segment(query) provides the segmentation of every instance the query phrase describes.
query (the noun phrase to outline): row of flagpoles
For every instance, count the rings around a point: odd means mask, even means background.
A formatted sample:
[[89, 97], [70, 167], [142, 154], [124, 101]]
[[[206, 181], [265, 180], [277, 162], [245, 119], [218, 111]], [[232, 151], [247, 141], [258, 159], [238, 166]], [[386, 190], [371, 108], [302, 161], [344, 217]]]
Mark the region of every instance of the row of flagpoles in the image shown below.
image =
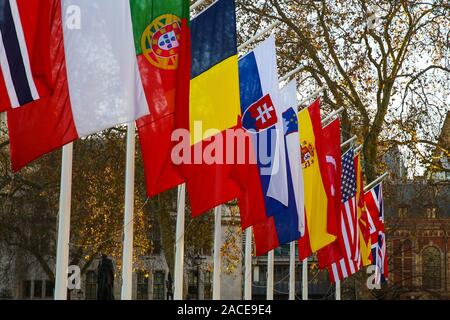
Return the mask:
[[[67, 273], [69, 261], [70, 220], [71, 202], [72, 171], [73, 153], [73, 143], [63, 146], [60, 197], [58, 223], [58, 236], [56, 266], [55, 299], [60, 300], [67, 300]], [[123, 251], [121, 300], [132, 300], [133, 246], [133, 222], [134, 200], [135, 162], [135, 143], [136, 127], [134, 122], [128, 124], [127, 135], [126, 164]], [[174, 299], [179, 300], [183, 299], [184, 246], [186, 186], [182, 184], [178, 188], [175, 248], [174, 285]], [[221, 295], [221, 260], [222, 232], [221, 228], [222, 214], [222, 206], [217, 206], [214, 211], [214, 248], [213, 261], [214, 265], [213, 282], [213, 300], [219, 300]], [[252, 226], [245, 230], [244, 276], [244, 300], [252, 300]], [[296, 297], [295, 278], [296, 250], [294, 241], [290, 245], [289, 282], [289, 299], [293, 301]], [[273, 299], [274, 287], [274, 250], [268, 253], [267, 294], [267, 300]], [[281, 22], [277, 21], [241, 45], [238, 49], [241, 53], [253, 43], [279, 26]], [[302, 296], [303, 300], [308, 300], [308, 260], [304, 259], [302, 265]], [[326, 88], [319, 88], [309, 97], [299, 103], [300, 107], [322, 93]], [[300, 71], [303, 67], [298, 67], [281, 78], [281, 82], [285, 81]], [[325, 123], [337, 116], [344, 110], [342, 108], [329, 114], [323, 121]], [[340, 282], [336, 281], [336, 299], [341, 300]], [[206, 0], [201, 0], [191, 6], [191, 11], [200, 7]], [[365, 188], [368, 189], [385, 178], [387, 173]], [[356, 141], [356, 136], [343, 143], [342, 148]]]

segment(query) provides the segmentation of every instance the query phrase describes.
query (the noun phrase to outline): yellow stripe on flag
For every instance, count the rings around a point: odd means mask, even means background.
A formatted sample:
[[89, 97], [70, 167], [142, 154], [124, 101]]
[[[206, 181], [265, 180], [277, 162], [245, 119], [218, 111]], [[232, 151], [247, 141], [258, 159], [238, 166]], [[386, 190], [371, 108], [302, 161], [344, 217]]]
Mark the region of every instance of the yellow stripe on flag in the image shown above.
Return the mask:
[[[357, 158], [356, 176], [357, 186], [356, 198], [358, 218], [358, 222], [363, 223], [363, 228], [367, 229], [371, 227], [369, 227], [364, 219], [361, 219], [364, 210], [366, 211], [364, 200], [360, 198], [365, 196], [364, 195], [362, 181], [362, 170], [360, 157]], [[360, 240], [360, 252], [362, 264], [364, 267], [372, 264], [370, 260], [371, 250], [371, 241], [369, 236], [368, 241], [366, 244], [363, 233], [362, 228], [358, 228], [359, 232]]]
[[304, 185], [304, 199], [307, 225], [309, 234], [310, 244], [312, 252], [316, 252], [336, 240], [336, 236], [332, 235], [327, 232], [327, 204], [328, 200], [324, 185], [322, 180], [320, 168], [315, 145], [316, 139], [311, 118], [308, 109], [304, 109], [298, 114], [299, 121], [300, 141], [302, 152], [302, 162]]
[[238, 73], [238, 60], [237, 56], [233, 56], [218, 64], [190, 81], [190, 120], [191, 146], [217, 133], [212, 132], [208, 135], [203, 137], [197, 133], [194, 137], [194, 121], [201, 121], [203, 133], [208, 130], [212, 129], [221, 132], [236, 126], [238, 117], [241, 114], [240, 107], [239, 78]]

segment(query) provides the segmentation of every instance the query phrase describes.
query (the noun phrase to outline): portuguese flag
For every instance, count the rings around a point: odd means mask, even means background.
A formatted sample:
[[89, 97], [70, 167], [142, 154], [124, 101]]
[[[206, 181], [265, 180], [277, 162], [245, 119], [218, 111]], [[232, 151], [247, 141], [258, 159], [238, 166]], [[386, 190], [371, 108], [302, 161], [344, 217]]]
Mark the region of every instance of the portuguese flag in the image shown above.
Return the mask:
[[189, 104], [190, 57], [189, 12], [189, 0], [131, 0], [130, 4], [132, 19], [134, 39], [138, 64], [146, 97], [151, 114], [138, 120], [137, 125], [143, 160], [146, 180], [147, 194], [153, 196], [172, 188], [184, 182], [182, 177], [177, 172], [170, 158], [172, 148], [171, 135], [175, 127], [175, 108], [177, 104]]

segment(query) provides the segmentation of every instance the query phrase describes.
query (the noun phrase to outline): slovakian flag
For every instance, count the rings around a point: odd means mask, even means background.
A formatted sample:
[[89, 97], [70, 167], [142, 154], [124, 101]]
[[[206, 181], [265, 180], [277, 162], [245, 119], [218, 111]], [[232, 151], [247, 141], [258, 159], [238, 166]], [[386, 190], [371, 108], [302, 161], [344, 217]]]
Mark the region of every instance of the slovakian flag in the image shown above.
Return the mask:
[[292, 83], [284, 89], [280, 96], [276, 58], [275, 39], [272, 35], [239, 61], [241, 105], [243, 116], [243, 125], [246, 130], [251, 133], [260, 172], [260, 179], [264, 194], [267, 220], [253, 227], [257, 255], [261, 255], [281, 245], [297, 240], [304, 230], [302, 181], [299, 168], [295, 168], [300, 162], [300, 154], [298, 141], [298, 122], [295, 109], [297, 104], [295, 83]]
[[245, 151], [252, 148], [245, 148], [245, 144], [251, 142], [249, 136], [241, 127], [239, 120], [241, 114], [240, 109], [235, 0], [218, 0], [191, 21], [191, 73], [189, 103], [189, 108], [184, 104], [176, 104], [176, 125], [178, 129], [185, 129], [188, 133], [187, 148], [178, 147], [178, 143], [183, 143], [183, 139], [175, 142], [173, 154], [183, 159], [177, 165], [177, 171], [185, 179], [193, 217], [197, 216], [217, 206], [237, 198], [240, 209], [241, 224], [244, 229], [265, 219], [265, 211], [261, 187], [258, 176], [258, 168], [255, 161], [250, 161], [255, 155], [247, 153], [242, 160], [238, 154], [238, 147]]
[[300, 133], [301, 163], [303, 171], [305, 208], [305, 216], [306, 223], [305, 234], [299, 241], [299, 258], [304, 259], [335, 241], [337, 236], [336, 223], [335, 219], [329, 219], [329, 209], [332, 210], [333, 206], [329, 205], [329, 201], [331, 187], [328, 174], [326, 156], [324, 149], [325, 144], [330, 143], [323, 138], [320, 110], [320, 100], [317, 100], [309, 107], [298, 113]]
[[[138, 19], [133, 19], [133, 29], [135, 46], [138, 64], [142, 77], [142, 81], [150, 111], [150, 114], [136, 121], [137, 125], [145, 172], [147, 196], [153, 196], [172, 188], [184, 182], [184, 180], [175, 168], [171, 158], [172, 145], [171, 136], [175, 128], [175, 114], [176, 104], [180, 104], [186, 109], [189, 103], [190, 62], [189, 7], [189, 0], [162, 1], [158, 0], [131, 1], [131, 10]], [[143, 11], [147, 14], [138, 14]]]
[[376, 267], [376, 275], [375, 280], [377, 284], [387, 281], [388, 277], [388, 262], [386, 248], [386, 242], [384, 222], [383, 193], [382, 195], [382, 184], [380, 183], [364, 195], [367, 213], [375, 225], [376, 231], [371, 236], [371, 241], [372, 245], [371, 248], [373, 263]]
[[16, 108], [49, 95], [53, 89], [53, 84], [50, 67], [50, 37], [52, 12], [51, 10], [53, 1], [49, 0], [36, 1], [22, 0], [0, 0], [0, 112]]
[[147, 75], [141, 74], [138, 64], [133, 27], [135, 21], [152, 13], [133, 9], [143, 1], [131, 0], [100, 1], [66, 0], [59, 1], [54, 0], [49, 7], [51, 13], [50, 40], [49, 44], [51, 72], [54, 88], [51, 95], [10, 110], [7, 115], [10, 139], [11, 157], [13, 170], [18, 170], [40, 156], [77, 139], [117, 125], [134, 121], [150, 112], [142, 80]]

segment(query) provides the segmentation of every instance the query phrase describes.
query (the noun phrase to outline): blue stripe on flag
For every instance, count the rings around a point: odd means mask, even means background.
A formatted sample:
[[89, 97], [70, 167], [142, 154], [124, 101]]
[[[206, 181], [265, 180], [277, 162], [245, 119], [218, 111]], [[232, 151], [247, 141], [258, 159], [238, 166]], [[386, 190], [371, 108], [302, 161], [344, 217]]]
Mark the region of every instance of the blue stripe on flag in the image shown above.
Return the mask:
[[2, 35], [3, 43], [7, 57], [9, 68], [10, 68], [11, 76], [19, 103], [21, 106], [34, 100], [33, 99], [29, 85], [25, 68], [21, 52], [10, 4], [8, 0], [0, 0], [0, 31]]
[[219, 0], [203, 12], [197, 17], [192, 20], [191, 25], [191, 51], [192, 55], [191, 74], [192, 79], [205, 72], [221, 62], [237, 54], [237, 39], [235, 7], [235, 0]]

